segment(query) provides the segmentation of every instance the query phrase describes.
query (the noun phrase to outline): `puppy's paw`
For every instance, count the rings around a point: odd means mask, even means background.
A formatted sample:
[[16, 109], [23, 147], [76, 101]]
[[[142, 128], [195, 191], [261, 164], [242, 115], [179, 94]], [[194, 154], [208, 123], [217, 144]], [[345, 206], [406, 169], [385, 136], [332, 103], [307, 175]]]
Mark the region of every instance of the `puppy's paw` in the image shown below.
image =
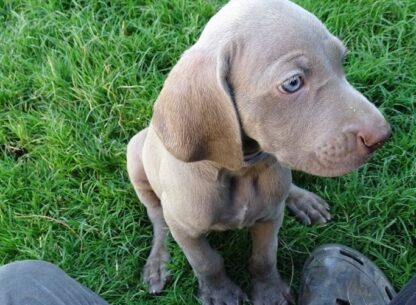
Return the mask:
[[286, 205], [290, 212], [301, 222], [306, 225], [317, 224], [323, 224], [329, 221], [331, 218], [329, 211], [330, 208], [327, 202], [318, 196], [310, 192], [300, 188], [292, 184], [288, 197], [286, 201]]
[[166, 283], [170, 281], [171, 277], [167, 268], [167, 263], [169, 259], [169, 255], [167, 253], [163, 253], [159, 255], [150, 256], [147, 260], [143, 270], [143, 281], [147, 284], [148, 288], [150, 294], [157, 294], [161, 293]]
[[269, 280], [265, 281], [257, 280], [253, 280], [251, 294], [251, 305], [283, 305], [294, 304], [294, 299], [291, 293], [289, 288], [286, 283], [279, 279]]
[[220, 281], [220, 283], [216, 282], [214, 286], [207, 283], [200, 283], [199, 292], [199, 296], [201, 301], [203, 305], [240, 305], [248, 301], [248, 297], [241, 289], [230, 280]]

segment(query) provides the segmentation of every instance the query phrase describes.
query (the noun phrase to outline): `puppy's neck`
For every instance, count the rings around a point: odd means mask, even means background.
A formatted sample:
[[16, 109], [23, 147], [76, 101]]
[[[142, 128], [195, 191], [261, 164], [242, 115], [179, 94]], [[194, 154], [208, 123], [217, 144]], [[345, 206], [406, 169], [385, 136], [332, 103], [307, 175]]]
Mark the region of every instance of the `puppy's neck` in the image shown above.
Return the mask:
[[255, 165], [255, 164], [260, 162], [266, 158], [267, 158], [268, 154], [263, 152], [260, 147], [258, 143], [253, 139], [249, 137], [245, 134], [243, 137], [243, 146], [244, 162], [243, 167], [249, 167]]

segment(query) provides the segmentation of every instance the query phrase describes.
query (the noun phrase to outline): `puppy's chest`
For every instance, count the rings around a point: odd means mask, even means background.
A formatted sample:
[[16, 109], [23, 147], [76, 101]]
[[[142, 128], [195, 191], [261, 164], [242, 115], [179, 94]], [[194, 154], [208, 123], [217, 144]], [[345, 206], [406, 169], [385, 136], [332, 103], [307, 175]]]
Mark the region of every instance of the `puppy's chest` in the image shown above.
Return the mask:
[[213, 223], [213, 229], [221, 230], [241, 228], [251, 226], [257, 221], [275, 218], [281, 210], [281, 205], [287, 196], [291, 181], [291, 177], [290, 170], [282, 168], [271, 167], [259, 172], [249, 173], [245, 175], [227, 175], [223, 178], [220, 198], [222, 198], [223, 202], [216, 211]]

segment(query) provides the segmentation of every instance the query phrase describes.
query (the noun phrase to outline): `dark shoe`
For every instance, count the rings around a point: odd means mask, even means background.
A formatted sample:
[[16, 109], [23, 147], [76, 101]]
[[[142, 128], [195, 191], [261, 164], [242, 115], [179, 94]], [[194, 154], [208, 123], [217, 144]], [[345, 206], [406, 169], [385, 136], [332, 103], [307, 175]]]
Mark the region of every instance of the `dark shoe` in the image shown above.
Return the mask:
[[299, 305], [388, 305], [396, 294], [392, 286], [381, 270], [372, 262], [366, 257], [360, 253], [346, 246], [334, 244], [328, 244], [320, 247], [313, 251], [304, 266], [299, 297]]

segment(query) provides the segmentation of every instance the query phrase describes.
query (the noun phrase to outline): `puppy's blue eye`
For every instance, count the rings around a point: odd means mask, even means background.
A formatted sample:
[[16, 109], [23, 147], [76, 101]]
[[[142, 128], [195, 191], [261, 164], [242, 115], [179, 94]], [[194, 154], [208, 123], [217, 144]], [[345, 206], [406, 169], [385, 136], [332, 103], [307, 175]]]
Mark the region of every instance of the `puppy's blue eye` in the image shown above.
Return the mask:
[[285, 93], [291, 94], [297, 92], [303, 85], [303, 80], [301, 76], [299, 75], [295, 75], [288, 79], [283, 82], [280, 86], [280, 90], [284, 92]]

